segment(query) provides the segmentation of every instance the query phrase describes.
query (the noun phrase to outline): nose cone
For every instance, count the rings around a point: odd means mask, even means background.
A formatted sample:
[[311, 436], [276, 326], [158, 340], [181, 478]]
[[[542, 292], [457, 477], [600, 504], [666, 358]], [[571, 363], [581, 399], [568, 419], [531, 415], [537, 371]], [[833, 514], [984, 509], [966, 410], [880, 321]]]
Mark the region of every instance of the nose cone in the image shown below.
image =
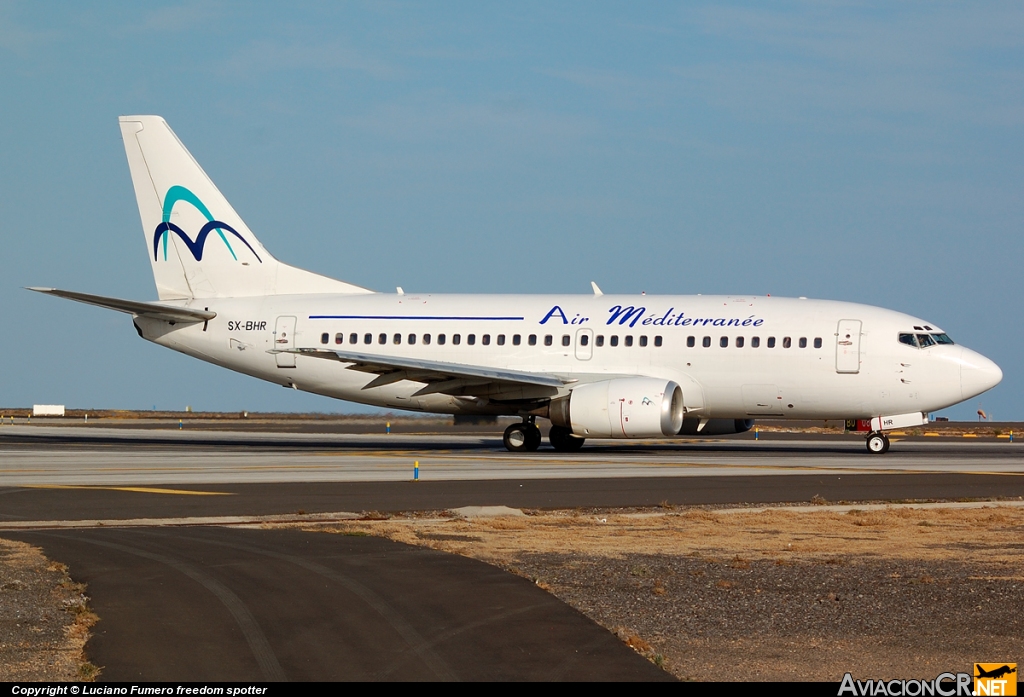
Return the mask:
[[1002, 380], [1003, 374], [1001, 370], [994, 362], [978, 353], [965, 348], [962, 353], [960, 364], [962, 398], [966, 400], [984, 392], [994, 387]]

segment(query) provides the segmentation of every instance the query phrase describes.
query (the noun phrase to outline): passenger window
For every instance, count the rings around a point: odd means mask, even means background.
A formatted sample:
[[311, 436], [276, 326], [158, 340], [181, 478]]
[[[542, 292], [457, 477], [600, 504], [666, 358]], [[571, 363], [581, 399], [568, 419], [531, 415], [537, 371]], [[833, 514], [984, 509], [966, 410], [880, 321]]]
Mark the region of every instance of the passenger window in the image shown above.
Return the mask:
[[657, 347], [661, 347], [663, 342], [663, 340], [662, 336], [656, 336], [654, 340], [654, 345]]
[[562, 345], [565, 346], [569, 346], [571, 342], [571, 338], [570, 335], [563, 335], [562, 338]]
[[393, 343], [396, 345], [400, 345], [402, 342], [402, 338], [400, 333], [395, 333], [393, 337]]
[[352, 344], [357, 344], [358, 342], [358, 334], [352, 332], [349, 336], [349, 343]]
[[545, 335], [544, 340], [544, 345], [547, 346], [552, 346], [553, 344], [553, 336], [551, 335]]
[[467, 337], [467, 344], [470, 345], [475, 345], [476, 341], [476, 337], [475, 334], [469, 334]]
[[537, 335], [530, 334], [528, 338], [528, 344], [531, 346], [535, 346], [537, 343]]
[[442, 333], [438, 335], [437, 340], [438, 345], [444, 345], [446, 342], [446, 334]]
[[486, 345], [490, 345], [490, 340], [491, 338], [489, 334], [482, 335], [482, 339], [481, 343], [486, 346]]
[[776, 345], [776, 338], [774, 337], [769, 337], [767, 340], [767, 347], [770, 348], [774, 348]]
[[694, 347], [695, 345], [695, 337], [693, 336], [688, 336], [687, 340], [686, 341], [686, 346], [690, 348]]
[[371, 344], [372, 342], [372, 334], [368, 333], [367, 333], [365, 334], [364, 335], [364, 344]]
[[783, 348], [787, 349], [791, 347], [792, 343], [792, 341], [790, 337], [784, 337], [783, 342]]
[[702, 347], [707, 348], [711, 346], [711, 337], [709, 336], [705, 336], [702, 340]]
[[639, 346], [644, 347], [648, 346], [648, 337], [644, 335], [643, 335], [639, 337]]
[[935, 345], [935, 341], [930, 335], [924, 334], [918, 334], [917, 339], [922, 349], [928, 347]]
[[431, 342], [431, 335], [428, 333], [423, 335], [422, 339], [422, 343], [425, 345], [429, 345]]
[[595, 345], [598, 347], [602, 347], [604, 344], [604, 336], [602, 335], [597, 335], [595, 339]]
[[512, 340], [513, 345], [518, 346], [521, 344], [521, 335], [517, 334], [514, 334]]
[[633, 344], [633, 337], [632, 335], [628, 335], [624, 337], [624, 345], [627, 347], [631, 347]]
[[609, 346], [614, 347], [618, 346], [619, 340], [618, 336], [616, 335], [612, 335], [609, 340], [611, 345]]
[[413, 345], [417, 344], [416, 343], [416, 334], [409, 334], [407, 340], [408, 344]]
[[722, 348], [728, 347], [729, 343], [729, 338], [724, 336], [720, 338], [720, 347], [724, 347]]
[[453, 334], [452, 339], [453, 346], [454, 345], [459, 345], [461, 342], [461, 335], [459, 334]]
[[751, 338], [751, 348], [758, 348], [760, 345], [760, 338], [756, 336]]
[[735, 340], [735, 345], [737, 348], [741, 348], [744, 346], [745, 340], [744, 342], [744, 337], [740, 336], [738, 336]]
[[807, 346], [807, 340], [804, 336], [799, 339], [799, 347], [802, 348], [806, 348]]
[[814, 348], [819, 350], [822, 346], [822, 338], [818, 337], [814, 339]]
[[337, 345], [343, 344], [344, 340], [344, 334], [342, 333], [337, 333], [335, 336], [335, 344], [339, 344]]
[[385, 333], [380, 333], [378, 337], [378, 343], [381, 344], [386, 344], [387, 340], [387, 337]]
[[589, 336], [583, 333], [580, 337], [580, 344], [581, 346], [585, 346], [589, 345]]
[[329, 334], [327, 333], [322, 333], [321, 338], [321, 344], [325, 344], [329, 343]]
[[506, 338], [504, 334], [501, 334], [497, 336], [497, 340], [496, 341], [497, 345], [501, 346], [505, 345], [505, 342]]

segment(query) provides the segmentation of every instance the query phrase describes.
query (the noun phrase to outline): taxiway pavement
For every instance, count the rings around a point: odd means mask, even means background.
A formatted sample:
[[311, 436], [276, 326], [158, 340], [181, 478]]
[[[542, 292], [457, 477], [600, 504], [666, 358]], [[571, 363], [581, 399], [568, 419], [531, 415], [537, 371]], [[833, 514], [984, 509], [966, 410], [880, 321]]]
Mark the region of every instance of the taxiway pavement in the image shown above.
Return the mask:
[[527, 580], [475, 560], [375, 538], [284, 530], [255, 530], [203, 527], [186, 529], [110, 530], [102, 529], [21, 533], [12, 536], [43, 548], [48, 557], [68, 564], [76, 580], [87, 583], [93, 609], [100, 617], [86, 651], [105, 681], [158, 681], [547, 680], [672, 680], [670, 676], [621, 643], [615, 636]]

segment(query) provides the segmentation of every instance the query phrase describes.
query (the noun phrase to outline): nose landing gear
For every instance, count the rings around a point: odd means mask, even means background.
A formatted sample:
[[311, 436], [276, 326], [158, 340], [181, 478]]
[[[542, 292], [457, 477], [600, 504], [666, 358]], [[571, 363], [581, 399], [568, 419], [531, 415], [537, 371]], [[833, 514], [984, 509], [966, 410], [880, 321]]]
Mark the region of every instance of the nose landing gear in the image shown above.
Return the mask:
[[536, 451], [541, 443], [542, 437], [540, 429], [536, 425], [534, 416], [521, 423], [511, 425], [504, 431], [503, 442], [507, 450], [511, 452], [529, 452]]
[[866, 446], [869, 453], [882, 455], [888, 451], [890, 444], [888, 437], [883, 433], [879, 432], [875, 432], [868, 435], [866, 442]]

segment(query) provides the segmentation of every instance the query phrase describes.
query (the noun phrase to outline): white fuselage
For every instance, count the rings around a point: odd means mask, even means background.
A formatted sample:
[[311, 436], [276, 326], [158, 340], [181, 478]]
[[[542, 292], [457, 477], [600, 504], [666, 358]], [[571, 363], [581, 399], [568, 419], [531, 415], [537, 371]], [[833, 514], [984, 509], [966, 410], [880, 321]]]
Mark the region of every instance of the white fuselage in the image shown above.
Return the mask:
[[[317, 294], [193, 300], [186, 306], [218, 313], [207, 323], [173, 325], [139, 316], [135, 321], [144, 338], [223, 367], [300, 390], [381, 407], [445, 413], [522, 414], [521, 403], [479, 395], [415, 394], [424, 384], [407, 380], [364, 389], [376, 376], [348, 368], [345, 363], [274, 351], [305, 348], [342, 349], [361, 353], [521, 371], [579, 379], [580, 384], [615, 376], [646, 376], [675, 381], [681, 386], [687, 415], [702, 418], [862, 418], [938, 410], [974, 396], [999, 383], [1002, 373], [992, 361], [957, 344], [936, 344], [924, 348], [900, 342], [899, 334], [941, 335], [938, 326], [899, 312], [846, 302], [746, 296], [476, 295]], [[521, 399], [545, 396], [541, 388], [533, 395], [527, 386]], [[573, 384], [557, 391], [566, 395]]]

